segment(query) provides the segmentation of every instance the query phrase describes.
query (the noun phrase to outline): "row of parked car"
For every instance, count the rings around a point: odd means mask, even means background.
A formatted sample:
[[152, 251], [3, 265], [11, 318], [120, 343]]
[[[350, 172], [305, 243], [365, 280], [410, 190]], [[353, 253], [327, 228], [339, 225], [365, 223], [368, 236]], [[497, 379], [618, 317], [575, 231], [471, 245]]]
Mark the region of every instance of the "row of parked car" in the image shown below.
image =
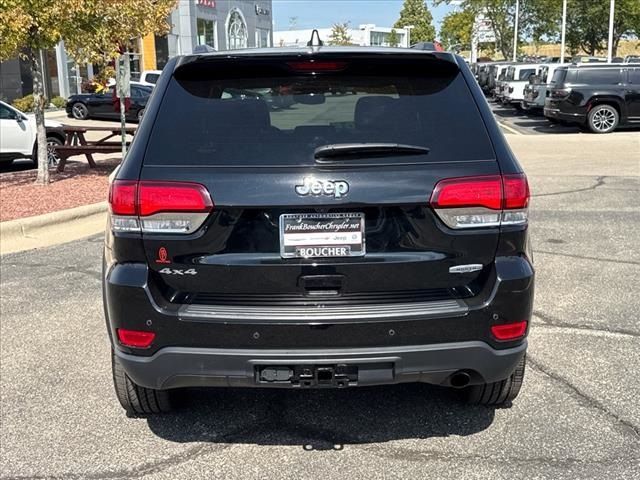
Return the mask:
[[511, 105], [521, 111], [541, 112], [550, 122], [577, 125], [586, 130], [595, 133], [609, 133], [623, 126], [640, 126], [640, 60], [632, 63], [586, 63], [570, 64], [550, 63], [542, 64], [499, 62], [478, 63], [471, 66], [484, 93], [502, 105]]

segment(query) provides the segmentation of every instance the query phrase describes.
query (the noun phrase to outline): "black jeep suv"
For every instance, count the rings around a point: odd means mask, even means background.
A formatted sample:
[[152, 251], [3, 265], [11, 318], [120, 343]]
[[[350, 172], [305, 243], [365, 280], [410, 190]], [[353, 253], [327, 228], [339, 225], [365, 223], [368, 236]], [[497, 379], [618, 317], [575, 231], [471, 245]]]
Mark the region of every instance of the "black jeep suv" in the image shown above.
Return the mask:
[[[502, 405], [516, 398], [523, 380], [527, 334], [532, 310], [534, 275], [527, 236], [529, 192], [525, 175], [507, 145], [478, 86], [462, 58], [448, 53], [401, 49], [313, 48], [303, 50], [271, 49], [176, 57], [166, 65], [131, 147], [110, 188], [110, 206], [104, 258], [104, 298], [116, 393], [123, 407], [136, 415], [169, 410], [171, 389], [191, 386], [313, 388], [424, 382], [461, 389], [474, 403]], [[288, 102], [268, 102], [270, 95], [290, 95]], [[239, 89], [256, 95], [233, 96]]]
[[600, 64], [586, 63], [557, 68], [547, 89], [544, 110], [544, 115], [551, 120], [580, 125], [595, 133], [610, 133], [620, 126], [640, 125], [640, 63], [632, 64]]

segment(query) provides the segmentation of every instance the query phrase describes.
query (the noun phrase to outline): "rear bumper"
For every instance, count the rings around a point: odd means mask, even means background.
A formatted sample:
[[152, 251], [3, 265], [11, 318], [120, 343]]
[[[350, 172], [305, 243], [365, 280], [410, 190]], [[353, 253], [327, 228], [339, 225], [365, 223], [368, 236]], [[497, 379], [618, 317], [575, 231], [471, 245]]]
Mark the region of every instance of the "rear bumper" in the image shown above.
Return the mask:
[[523, 102], [526, 107], [530, 109], [541, 109], [543, 108], [543, 104], [538, 102], [525, 99]]
[[449, 386], [451, 376], [462, 369], [471, 376], [471, 383], [492, 382], [507, 378], [525, 353], [527, 345], [526, 341], [516, 347], [497, 351], [482, 341], [464, 342], [417, 346], [344, 349], [303, 350], [214, 349], [167, 347], [160, 350], [150, 357], [143, 357], [127, 354], [116, 349], [116, 355], [127, 373], [135, 383], [148, 388], [161, 389], [202, 386], [223, 387], [295, 387], [289, 382], [259, 382], [259, 367], [270, 366], [284, 367], [334, 365], [356, 366], [358, 370], [357, 386], [420, 382]]
[[[452, 373], [461, 370], [469, 371], [473, 382], [495, 381], [507, 378], [526, 349], [526, 341], [497, 342], [490, 334], [491, 325], [530, 319], [533, 305], [534, 270], [525, 256], [497, 257], [484, 288], [477, 296], [463, 300], [330, 308], [275, 308], [268, 311], [263, 308], [184, 305], [164, 303], [153, 287], [146, 264], [116, 264], [105, 272], [104, 289], [107, 324], [115, 351], [127, 373], [139, 384], [151, 388], [172, 388], [203, 385], [236, 386], [278, 386], [257, 384], [255, 380], [255, 365], [298, 365], [343, 364], [356, 366], [363, 373], [372, 365], [376, 367], [358, 380], [358, 385], [411, 382], [423, 382], [446, 385]], [[117, 328], [154, 331], [157, 335], [151, 348], [143, 350], [124, 347], [115, 341]]]
[[563, 112], [556, 108], [544, 107], [544, 116], [572, 123], [584, 123], [586, 116], [585, 114], [577, 113], [569, 113]]

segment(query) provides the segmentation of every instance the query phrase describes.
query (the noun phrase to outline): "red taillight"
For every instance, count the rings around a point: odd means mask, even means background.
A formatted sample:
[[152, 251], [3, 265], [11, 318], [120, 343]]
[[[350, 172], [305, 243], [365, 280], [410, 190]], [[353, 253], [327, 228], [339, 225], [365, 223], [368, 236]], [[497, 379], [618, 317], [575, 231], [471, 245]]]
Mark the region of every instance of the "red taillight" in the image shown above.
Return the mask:
[[525, 174], [501, 175], [453, 178], [440, 181], [435, 187], [430, 199], [430, 204], [442, 220], [451, 228], [466, 228], [489, 227], [504, 225], [517, 225], [526, 224], [528, 216], [527, 210], [529, 198], [529, 190]]
[[311, 59], [311, 60], [287, 62], [287, 66], [296, 72], [305, 73], [328, 72], [334, 72], [344, 70], [347, 66], [347, 62], [325, 61], [319, 61]]
[[525, 335], [527, 328], [527, 321], [521, 321], [512, 323], [497, 325], [493, 325], [491, 328], [491, 332], [495, 339], [501, 341], [506, 341], [519, 339]]
[[440, 181], [436, 186], [432, 194], [430, 203], [435, 208], [485, 207], [490, 209], [499, 210], [502, 206], [502, 185], [500, 176], [488, 176], [484, 177], [479, 177], [453, 178]]
[[529, 200], [530, 194], [527, 180], [525, 174], [517, 174], [513, 175], [503, 175], [504, 197], [504, 209], [520, 209], [527, 208]]
[[118, 215], [136, 215], [137, 213], [136, 207], [137, 185], [136, 181], [121, 181], [116, 180], [110, 185], [109, 196], [109, 203], [113, 214]]
[[111, 217], [112, 229], [117, 232], [176, 233], [191, 233], [200, 227], [213, 207], [213, 203], [206, 187], [200, 184], [188, 182], [172, 182], [116, 180], [111, 184], [109, 198], [112, 213]]
[[154, 340], [155, 336], [154, 332], [145, 331], [141, 331], [122, 329], [117, 329], [117, 335], [120, 343], [125, 346], [137, 348], [148, 348]]
[[563, 99], [567, 97], [571, 94], [571, 89], [553, 89], [549, 91], [548, 90], [547, 95], [555, 99]]
[[203, 185], [195, 183], [161, 182], [149, 182], [143, 181], [139, 183], [138, 197], [139, 213], [140, 216], [148, 216], [162, 212], [206, 212], [210, 211], [213, 205], [207, 189]]

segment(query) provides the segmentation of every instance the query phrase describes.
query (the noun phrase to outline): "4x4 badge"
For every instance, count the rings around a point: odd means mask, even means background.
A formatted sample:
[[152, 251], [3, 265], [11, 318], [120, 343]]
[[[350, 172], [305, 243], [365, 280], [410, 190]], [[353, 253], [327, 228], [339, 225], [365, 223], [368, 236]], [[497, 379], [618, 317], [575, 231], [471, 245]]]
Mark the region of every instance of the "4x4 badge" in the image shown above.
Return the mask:
[[323, 195], [334, 196], [334, 198], [340, 198], [347, 195], [349, 188], [349, 184], [345, 181], [320, 180], [312, 177], [304, 177], [301, 185], [296, 185], [295, 190], [298, 195], [303, 196], [311, 195], [316, 196]]

